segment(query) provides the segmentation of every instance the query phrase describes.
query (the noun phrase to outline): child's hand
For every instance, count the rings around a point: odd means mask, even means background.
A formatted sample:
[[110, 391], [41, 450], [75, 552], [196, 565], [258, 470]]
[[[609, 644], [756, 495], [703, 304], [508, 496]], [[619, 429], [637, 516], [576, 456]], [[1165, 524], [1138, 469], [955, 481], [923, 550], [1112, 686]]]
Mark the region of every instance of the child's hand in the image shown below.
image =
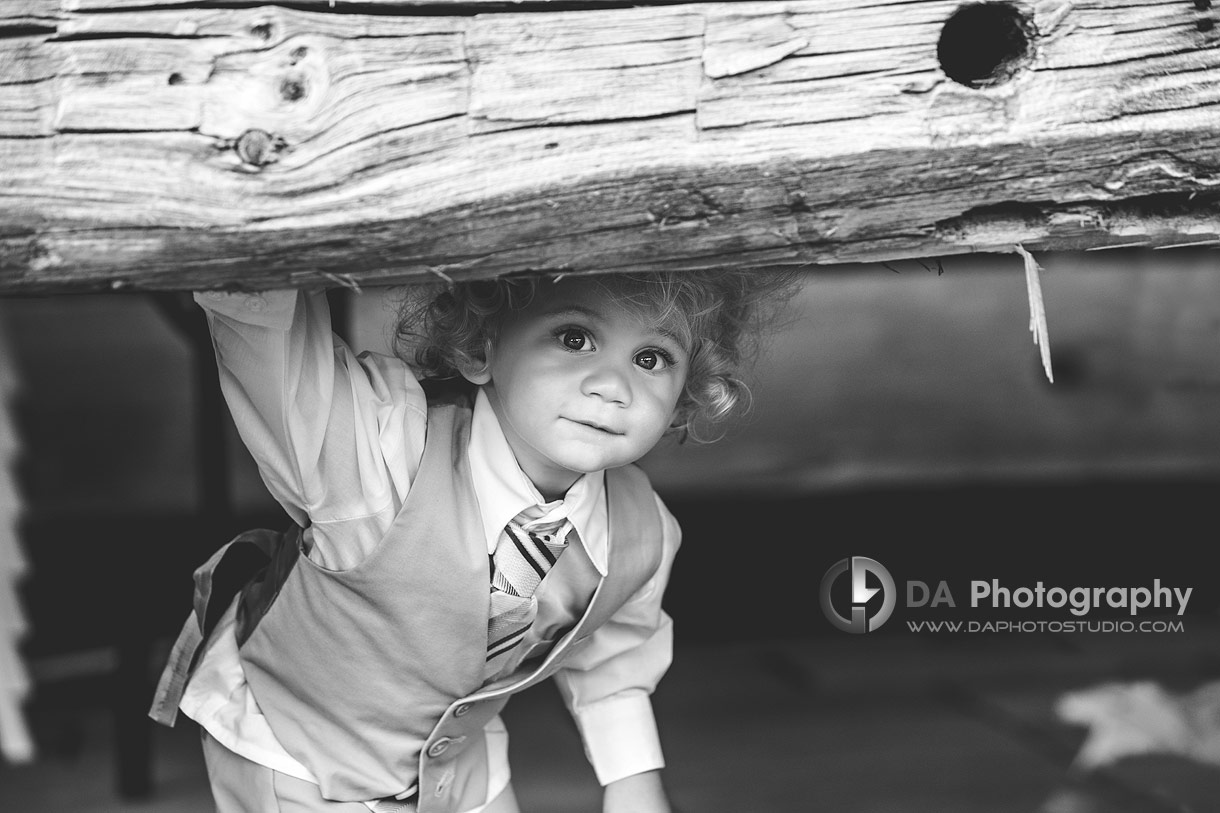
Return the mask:
[[672, 813], [669, 803], [662, 785], [659, 771], [650, 771], [623, 778], [607, 785], [604, 790], [603, 813]]

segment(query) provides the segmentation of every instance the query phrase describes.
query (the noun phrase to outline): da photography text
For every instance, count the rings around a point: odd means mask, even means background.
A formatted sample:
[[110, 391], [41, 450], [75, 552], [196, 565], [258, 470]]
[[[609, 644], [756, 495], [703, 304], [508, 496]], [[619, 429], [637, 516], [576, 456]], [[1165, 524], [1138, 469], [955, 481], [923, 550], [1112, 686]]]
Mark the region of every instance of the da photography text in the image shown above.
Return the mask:
[[[896, 580], [883, 563], [867, 557], [853, 556], [838, 561], [826, 571], [821, 582], [820, 600], [823, 613], [832, 626], [849, 633], [873, 632], [885, 624], [900, 603], [908, 610], [936, 611], [951, 608], [957, 611], [954, 620], [905, 621], [911, 631], [985, 632], [1004, 631], [1167, 632], [1182, 631], [1182, 621], [1146, 621], [1135, 618], [1142, 613], [1183, 616], [1187, 610], [1194, 588], [1168, 584], [1154, 577], [1149, 584], [1125, 586], [1094, 586], [1050, 584], [1042, 580], [1014, 585], [998, 578], [953, 581]], [[971, 611], [1046, 611], [1064, 613], [1063, 620], [962, 620], [960, 614], [967, 609]], [[1117, 610], [1130, 619], [1117, 621], [1088, 619], [1097, 610], [1112, 616]]]
[[[1151, 586], [1119, 587], [1048, 587], [1040, 580], [1033, 586], [1010, 587], [1002, 584], [999, 579], [970, 581], [970, 608], [987, 607], [992, 609], [1065, 608], [1074, 615], [1082, 617], [1099, 607], [1128, 610], [1133, 617], [1143, 609], [1174, 610], [1178, 616], [1185, 614], [1193, 589], [1163, 586], [1160, 579], [1154, 579]], [[947, 582], [941, 580], [934, 588], [924, 581], [910, 580], [906, 582], [906, 607], [958, 606]]]

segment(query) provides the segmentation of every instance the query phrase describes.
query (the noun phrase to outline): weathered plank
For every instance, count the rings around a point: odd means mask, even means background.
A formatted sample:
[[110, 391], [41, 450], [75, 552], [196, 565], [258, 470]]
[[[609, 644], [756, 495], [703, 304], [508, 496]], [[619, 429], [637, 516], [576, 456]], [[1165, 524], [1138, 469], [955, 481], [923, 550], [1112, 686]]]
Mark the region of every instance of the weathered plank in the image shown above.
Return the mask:
[[389, 283], [428, 276], [485, 276], [537, 268], [560, 272], [825, 264], [983, 251], [1220, 243], [1220, 37], [1209, 0], [1051, 0], [989, 5], [958, 33], [959, 1], [810, 0], [551, 10], [546, 5], [363, 3], [296, 2], [297, 8], [206, 8], [203, 3], [126, 0], [5, 0], [0, 24], [0, 292]]

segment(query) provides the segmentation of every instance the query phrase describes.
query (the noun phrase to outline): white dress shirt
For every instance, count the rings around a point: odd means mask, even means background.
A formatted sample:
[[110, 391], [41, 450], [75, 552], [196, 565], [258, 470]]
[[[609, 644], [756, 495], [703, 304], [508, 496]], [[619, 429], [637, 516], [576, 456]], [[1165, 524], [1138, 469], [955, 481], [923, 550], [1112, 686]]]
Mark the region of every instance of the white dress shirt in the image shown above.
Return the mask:
[[[304, 526], [307, 555], [325, 568], [340, 570], [357, 565], [381, 540], [401, 508], [421, 461], [427, 422], [426, 397], [407, 365], [395, 357], [366, 353], [356, 357], [332, 331], [324, 294], [279, 291], [259, 294], [200, 293], [194, 298], [205, 310], [215, 346], [222, 388], [238, 429], [270, 491], [297, 524]], [[660, 602], [680, 539], [680, 527], [657, 498], [663, 524], [662, 564], [655, 577], [594, 635], [588, 647], [571, 658], [554, 678], [581, 732], [587, 755], [601, 784], [664, 765], [649, 696], [671, 661], [673, 627]], [[519, 467], [484, 393], [477, 393], [467, 458], [490, 555], [506, 522], [522, 512], [563, 511], [570, 517], [581, 541], [562, 557], [538, 592], [539, 616], [561, 612], [579, 615], [588, 599], [582, 588], [606, 573], [608, 534], [603, 472], [583, 476], [565, 494], [561, 505], [547, 504]], [[261, 765], [311, 782], [315, 778], [279, 744], [249, 691], [237, 653], [234, 608], [230, 607], [214, 633], [184, 694], [180, 708], [230, 750]], [[498, 717], [487, 728], [490, 763], [489, 801], [508, 783], [507, 738]], [[523, 652], [541, 642], [527, 637]]]

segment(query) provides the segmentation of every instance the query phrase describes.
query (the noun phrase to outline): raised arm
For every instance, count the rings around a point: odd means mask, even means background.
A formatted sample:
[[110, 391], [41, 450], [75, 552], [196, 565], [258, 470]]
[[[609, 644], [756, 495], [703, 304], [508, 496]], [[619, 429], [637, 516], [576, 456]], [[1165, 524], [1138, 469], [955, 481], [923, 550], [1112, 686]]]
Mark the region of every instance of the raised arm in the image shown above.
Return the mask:
[[328, 567], [343, 568], [356, 563], [375, 545], [400, 506], [416, 470], [422, 446], [426, 412], [423, 394], [406, 365], [388, 356], [356, 355], [332, 333], [329, 308], [323, 292], [274, 291], [255, 294], [197, 293], [195, 299], [206, 312], [215, 350], [222, 390], [242, 440], [249, 449], [271, 494], [298, 524], [310, 526], [311, 557]]

